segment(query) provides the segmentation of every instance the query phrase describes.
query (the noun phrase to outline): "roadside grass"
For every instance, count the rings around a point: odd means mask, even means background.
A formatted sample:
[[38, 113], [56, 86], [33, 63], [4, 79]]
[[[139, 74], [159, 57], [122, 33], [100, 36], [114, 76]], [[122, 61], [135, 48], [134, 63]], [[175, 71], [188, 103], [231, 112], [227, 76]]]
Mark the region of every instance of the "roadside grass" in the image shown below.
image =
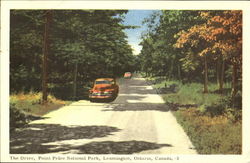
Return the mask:
[[38, 116], [41, 116], [53, 110], [55, 110], [62, 106], [66, 105], [70, 103], [70, 101], [64, 101], [57, 99], [53, 96], [52, 95], [48, 95], [48, 103], [44, 105], [42, 105], [42, 93], [38, 92], [31, 92], [27, 94], [22, 93], [10, 95], [10, 106], [14, 106], [20, 110], [26, 113]]
[[179, 86], [179, 90], [177, 93], [169, 94], [164, 95], [163, 98], [167, 101], [171, 103], [190, 104], [206, 105], [210, 105], [212, 103], [219, 102], [217, 101], [221, 99], [221, 96], [217, 94], [213, 94], [209, 93], [210, 94], [204, 94], [202, 91], [203, 87], [201, 84], [195, 83], [189, 83], [191, 84], [182, 85], [182, 84], [177, 86]]
[[[158, 89], [162, 88], [166, 86], [173, 85], [177, 85], [177, 92], [172, 92], [164, 94], [163, 93], [163, 97], [165, 101], [170, 103], [187, 104], [209, 105], [211, 105], [212, 103], [216, 103], [224, 97], [219, 94], [213, 93], [214, 92], [217, 90], [217, 85], [212, 83], [213, 84], [209, 84], [208, 87], [210, 93], [206, 94], [203, 93], [203, 85], [200, 83], [192, 83], [182, 84], [182, 83], [178, 81], [168, 80], [163, 80], [163, 81], [155, 83], [154, 86], [154, 88]], [[230, 85], [226, 84], [225, 84], [226, 88]], [[150, 81], [155, 80], [151, 78]]]
[[27, 94], [22, 93], [14, 94], [10, 95], [10, 130], [12, 130], [16, 128], [21, 127], [31, 121], [39, 118], [49, 112], [56, 110], [65, 105], [67, 105], [71, 103], [71, 101], [63, 101], [55, 98], [54, 96], [50, 95], [48, 97], [48, 103], [43, 105], [42, 102], [42, 93], [36, 92], [25, 93]]
[[[176, 106], [179, 108], [171, 112], [176, 118], [178, 122], [183, 128], [189, 137], [196, 149], [199, 154], [241, 154], [242, 142], [242, 117], [241, 108], [231, 108], [230, 101], [228, 96], [228, 92], [226, 92], [222, 95], [217, 93], [218, 86], [212, 83], [208, 85], [209, 93], [205, 94], [203, 92], [203, 85], [199, 83], [188, 83], [184, 84], [178, 81], [174, 81], [166, 80], [157, 76], [156, 78], [148, 78], [147, 80], [152, 84], [154, 88], [160, 90], [167, 87], [171, 85], [175, 85], [176, 87], [175, 91], [165, 92], [167, 93], [161, 93], [162, 98], [164, 99], [167, 105], [172, 106]], [[225, 83], [225, 90], [229, 90], [230, 85]]]
[[201, 154], [242, 154], [242, 126], [241, 122], [233, 123], [226, 117], [222, 115], [222, 116], [211, 117], [206, 115], [200, 115], [196, 108], [191, 108], [187, 110], [181, 110], [174, 112], [172, 112], [176, 118], [179, 124], [181, 124], [185, 132], [186, 132], [198, 153]]

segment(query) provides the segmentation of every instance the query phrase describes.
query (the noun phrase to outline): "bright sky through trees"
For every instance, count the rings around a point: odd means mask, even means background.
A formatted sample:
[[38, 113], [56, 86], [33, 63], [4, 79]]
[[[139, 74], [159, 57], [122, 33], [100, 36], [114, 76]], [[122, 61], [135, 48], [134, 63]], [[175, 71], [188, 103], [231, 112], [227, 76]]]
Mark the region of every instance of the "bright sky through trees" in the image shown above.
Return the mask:
[[128, 37], [128, 41], [130, 45], [131, 45], [134, 50], [134, 54], [139, 54], [142, 47], [140, 46], [139, 45], [139, 44], [141, 41], [140, 37], [143, 31], [144, 31], [147, 29], [145, 24], [144, 26], [142, 23], [145, 18], [150, 16], [154, 11], [155, 10], [129, 10], [129, 11], [126, 15], [126, 17], [124, 23], [125, 25], [129, 25], [140, 26], [139, 28], [133, 29], [126, 29], [125, 32], [126, 33]]

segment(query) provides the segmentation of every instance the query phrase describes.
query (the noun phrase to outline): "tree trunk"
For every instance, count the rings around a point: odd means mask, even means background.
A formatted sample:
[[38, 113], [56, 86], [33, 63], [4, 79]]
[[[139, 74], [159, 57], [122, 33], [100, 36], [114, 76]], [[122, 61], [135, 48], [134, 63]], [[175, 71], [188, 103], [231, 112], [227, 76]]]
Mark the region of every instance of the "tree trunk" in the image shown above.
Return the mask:
[[217, 84], [219, 88], [220, 86], [220, 79], [221, 65], [221, 58], [219, 57], [217, 58], [216, 69], [216, 74]]
[[181, 75], [181, 65], [179, 64], [177, 65], [178, 71], [178, 79], [181, 81], [182, 80]]
[[171, 60], [171, 65], [169, 73], [169, 78], [172, 79], [173, 79], [174, 73], [174, 59]]
[[166, 70], [168, 70], [167, 74], [167, 78], [170, 79], [171, 79], [172, 71], [172, 61], [171, 59], [169, 66], [170, 67]]
[[225, 62], [223, 58], [222, 60], [221, 69], [220, 77], [219, 80], [220, 78], [219, 83], [219, 92], [222, 93], [223, 93], [224, 81], [225, 66]]
[[208, 93], [208, 72], [207, 61], [207, 57], [205, 54], [204, 59], [204, 93]]
[[42, 73], [42, 101], [44, 104], [47, 103], [47, 98], [48, 94], [47, 91], [48, 87], [47, 85], [48, 73], [47, 69], [48, 65], [48, 61], [49, 45], [49, 31], [51, 23], [52, 18], [52, 14], [51, 11], [47, 10], [49, 11], [45, 11], [45, 27], [44, 34], [43, 51], [43, 56]]
[[238, 83], [237, 82], [237, 66], [234, 62], [233, 64], [233, 68], [232, 77], [232, 90], [231, 94], [233, 105], [234, 103], [235, 95], [236, 95], [238, 90], [237, 87]]
[[73, 91], [73, 95], [74, 99], [76, 99], [77, 93], [76, 94], [77, 86], [77, 77], [78, 69], [78, 65], [79, 64], [75, 63], [74, 74], [74, 78]]

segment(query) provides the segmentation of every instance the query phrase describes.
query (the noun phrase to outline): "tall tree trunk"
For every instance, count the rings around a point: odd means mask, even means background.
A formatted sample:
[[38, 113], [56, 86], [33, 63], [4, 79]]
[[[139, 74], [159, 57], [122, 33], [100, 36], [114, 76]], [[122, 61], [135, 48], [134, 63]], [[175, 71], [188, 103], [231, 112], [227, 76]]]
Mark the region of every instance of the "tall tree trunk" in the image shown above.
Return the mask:
[[45, 12], [45, 27], [44, 34], [43, 51], [43, 56], [42, 73], [43, 71], [42, 78], [42, 99], [43, 103], [47, 103], [47, 98], [48, 94], [47, 91], [48, 87], [47, 85], [48, 73], [47, 69], [48, 65], [48, 61], [49, 45], [49, 31], [51, 23], [52, 17], [52, 12], [48, 10], [46, 11]]
[[207, 57], [205, 54], [204, 59], [204, 93], [208, 93], [208, 72], [207, 61]]
[[221, 70], [219, 84], [219, 92], [222, 93], [223, 93], [224, 81], [225, 66], [225, 61], [226, 60], [222, 59]]
[[233, 63], [233, 67], [232, 78], [232, 90], [231, 94], [233, 105], [234, 103], [235, 95], [236, 95], [238, 90], [237, 87], [238, 84], [237, 79], [238, 79], [237, 76], [237, 67], [236, 63]]
[[74, 78], [73, 91], [73, 96], [75, 100], [76, 98], [77, 92], [76, 94], [77, 86], [77, 77], [78, 69], [78, 65], [79, 64], [75, 63], [74, 74]]
[[220, 79], [221, 65], [221, 58], [219, 57], [217, 58], [216, 67], [216, 74], [217, 84], [219, 88], [220, 86]]
[[171, 80], [174, 76], [174, 59], [171, 60], [171, 65], [169, 73], [169, 77]]
[[181, 65], [179, 64], [177, 65], [178, 71], [178, 79], [181, 81], [182, 80], [181, 75]]

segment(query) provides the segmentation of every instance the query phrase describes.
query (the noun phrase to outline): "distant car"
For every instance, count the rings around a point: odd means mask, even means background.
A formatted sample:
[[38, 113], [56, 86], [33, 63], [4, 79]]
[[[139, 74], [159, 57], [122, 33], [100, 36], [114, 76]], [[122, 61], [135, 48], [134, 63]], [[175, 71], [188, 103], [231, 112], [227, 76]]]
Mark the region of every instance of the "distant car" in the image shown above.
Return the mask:
[[93, 88], [89, 90], [89, 97], [90, 101], [94, 101], [94, 99], [115, 99], [118, 95], [119, 91], [119, 87], [116, 83], [116, 80], [113, 78], [99, 78], [95, 80]]
[[125, 78], [131, 78], [132, 77], [132, 73], [130, 72], [125, 72], [124, 77]]

